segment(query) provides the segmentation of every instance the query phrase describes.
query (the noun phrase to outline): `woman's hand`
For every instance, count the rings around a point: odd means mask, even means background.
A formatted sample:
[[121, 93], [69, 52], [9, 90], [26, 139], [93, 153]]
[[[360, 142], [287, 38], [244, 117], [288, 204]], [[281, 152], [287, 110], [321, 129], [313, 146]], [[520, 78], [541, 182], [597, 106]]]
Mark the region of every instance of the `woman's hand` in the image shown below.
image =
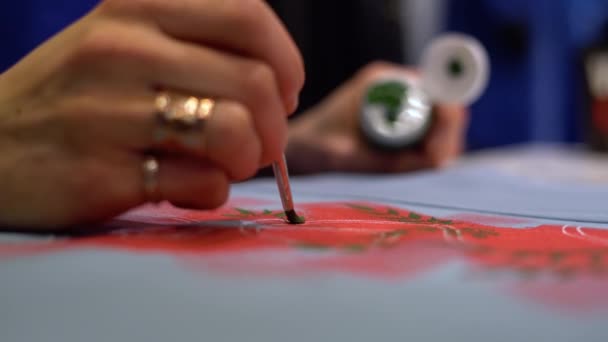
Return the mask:
[[[54, 228], [106, 219], [147, 201], [142, 169], [146, 154], [153, 152], [159, 161], [158, 190], [160, 197], [181, 206], [212, 209], [226, 201], [230, 182], [244, 179], [282, 155], [287, 139], [286, 113], [294, 112], [304, 79], [303, 64], [297, 48], [280, 22], [263, 0], [106, 0], [86, 16], [39, 47], [0, 77], [0, 225], [12, 227]], [[212, 114], [202, 129], [186, 133], [159, 134], [162, 125], [155, 116], [155, 100], [160, 89], [196, 97], [207, 97], [217, 100]]]
[[295, 172], [347, 171], [358, 172], [402, 172], [442, 166], [456, 158], [463, 149], [464, 137], [468, 121], [466, 108], [456, 106], [438, 106], [433, 124], [420, 149], [397, 152], [383, 152], [370, 146], [360, 132], [359, 114], [365, 92], [372, 83], [384, 75], [413, 74], [414, 71], [392, 64], [377, 62], [366, 67], [318, 105], [291, 123], [288, 150], [289, 167]]

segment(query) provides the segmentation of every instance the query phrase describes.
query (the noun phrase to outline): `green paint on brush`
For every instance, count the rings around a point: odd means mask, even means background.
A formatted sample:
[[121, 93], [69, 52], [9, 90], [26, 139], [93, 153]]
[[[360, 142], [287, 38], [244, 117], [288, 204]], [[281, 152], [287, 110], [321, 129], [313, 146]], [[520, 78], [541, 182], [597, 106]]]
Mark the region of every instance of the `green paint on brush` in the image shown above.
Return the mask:
[[285, 212], [287, 220], [290, 224], [304, 224], [305, 222], [305, 218], [302, 216], [298, 216], [295, 210], [290, 210]]

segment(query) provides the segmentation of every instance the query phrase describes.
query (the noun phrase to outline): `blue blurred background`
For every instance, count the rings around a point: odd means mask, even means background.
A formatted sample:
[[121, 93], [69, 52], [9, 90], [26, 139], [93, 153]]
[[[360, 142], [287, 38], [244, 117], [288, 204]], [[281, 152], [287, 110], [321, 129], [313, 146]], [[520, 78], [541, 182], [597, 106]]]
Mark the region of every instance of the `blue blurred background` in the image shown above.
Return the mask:
[[[530, 141], [580, 141], [583, 136], [582, 118], [583, 114], [584, 91], [580, 61], [583, 49], [599, 39], [607, 39], [606, 30], [608, 19], [608, 0], [439, 0], [431, 2], [441, 8], [439, 30], [456, 30], [471, 34], [481, 40], [489, 51], [492, 65], [492, 76], [489, 88], [482, 98], [472, 107], [472, 120], [467, 139], [470, 150]], [[18, 2], [3, 1], [0, 5], [0, 71], [8, 68], [34, 47], [88, 11], [96, 4], [97, 0], [22, 0]]]
[[452, 0], [446, 10], [448, 28], [469, 33], [479, 38], [489, 51], [492, 64], [492, 79], [485, 96], [473, 106], [474, 117], [468, 136], [469, 147], [476, 148], [528, 141], [564, 141], [569, 142], [582, 140], [584, 131], [583, 123], [585, 94], [583, 83], [581, 60], [583, 49], [603, 37], [608, 19], [608, 0]]

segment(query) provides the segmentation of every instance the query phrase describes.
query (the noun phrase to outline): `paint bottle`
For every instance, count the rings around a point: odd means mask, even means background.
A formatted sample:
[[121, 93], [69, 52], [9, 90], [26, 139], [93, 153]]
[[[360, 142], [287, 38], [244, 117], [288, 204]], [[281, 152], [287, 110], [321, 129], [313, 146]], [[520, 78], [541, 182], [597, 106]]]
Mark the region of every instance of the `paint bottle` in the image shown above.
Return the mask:
[[482, 94], [487, 85], [489, 77], [489, 63], [487, 53], [480, 43], [472, 37], [455, 33], [441, 35], [432, 41], [423, 54], [420, 66], [421, 75], [389, 75], [381, 77], [370, 85], [365, 95], [360, 113], [360, 123], [362, 131], [372, 145], [385, 149], [401, 149], [414, 146], [424, 139], [433, 121], [433, 105], [438, 104], [449, 104], [470, 105]]
[[587, 94], [585, 122], [585, 140], [588, 146], [595, 151], [608, 152], [608, 23], [603, 38], [594, 43], [591, 47], [586, 50], [584, 54], [583, 63]]

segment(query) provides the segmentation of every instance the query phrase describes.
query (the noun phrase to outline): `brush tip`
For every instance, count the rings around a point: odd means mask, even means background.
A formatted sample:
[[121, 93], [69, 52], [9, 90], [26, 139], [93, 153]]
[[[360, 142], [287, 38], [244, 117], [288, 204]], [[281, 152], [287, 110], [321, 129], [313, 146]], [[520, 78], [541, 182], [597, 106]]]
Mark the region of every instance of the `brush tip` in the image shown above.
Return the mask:
[[290, 224], [301, 224], [305, 223], [305, 218], [302, 216], [298, 216], [294, 209], [285, 211], [287, 220]]

